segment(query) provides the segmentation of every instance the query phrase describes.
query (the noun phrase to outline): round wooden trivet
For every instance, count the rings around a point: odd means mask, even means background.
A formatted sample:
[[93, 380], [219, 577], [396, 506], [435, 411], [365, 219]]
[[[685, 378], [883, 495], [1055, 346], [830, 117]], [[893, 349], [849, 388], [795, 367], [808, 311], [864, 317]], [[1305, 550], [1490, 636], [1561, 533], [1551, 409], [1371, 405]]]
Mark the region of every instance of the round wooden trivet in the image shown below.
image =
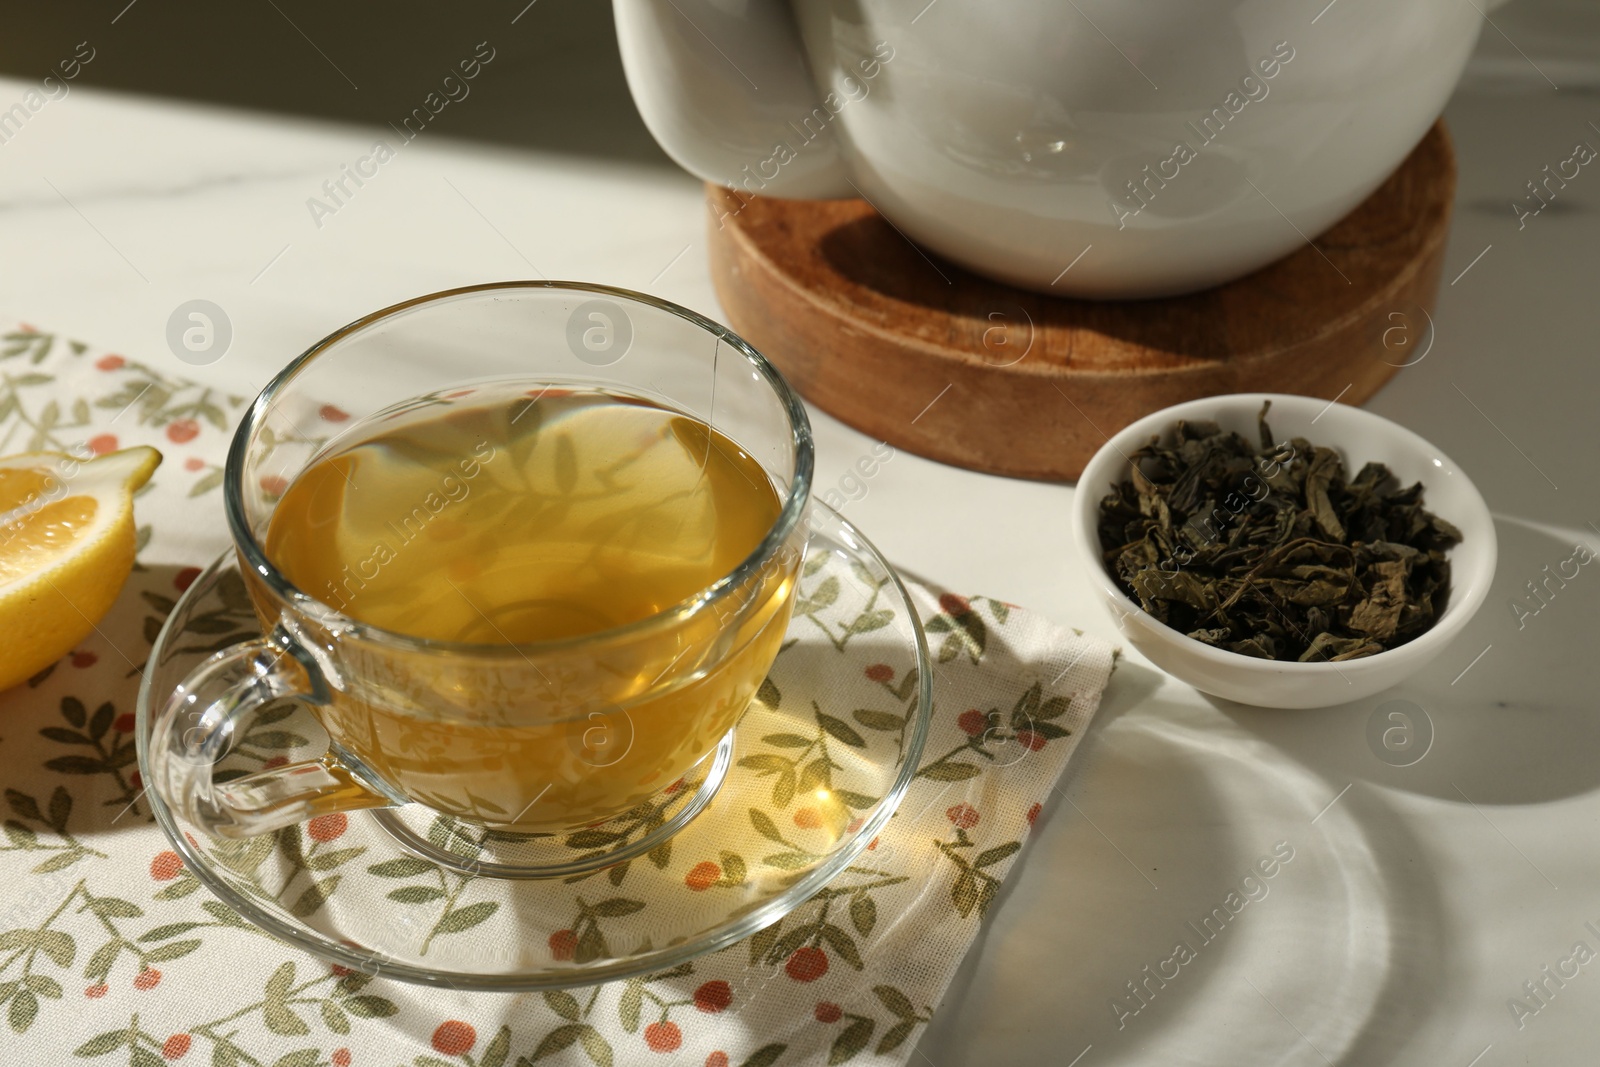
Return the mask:
[[739, 195], [712, 185], [710, 255], [716, 289], [731, 326], [773, 361], [806, 398], [845, 422], [898, 447], [948, 463], [996, 474], [1072, 481], [1107, 436], [1151, 411], [1196, 397], [1244, 391], [1289, 392], [1359, 404], [1433, 342], [1431, 312], [1439, 281], [1455, 182], [1453, 146], [1441, 119], [1379, 190], [1310, 245], [1236, 282], [1180, 298], [1119, 302], [1054, 298], [992, 282], [917, 250], [864, 201], [791, 201]]

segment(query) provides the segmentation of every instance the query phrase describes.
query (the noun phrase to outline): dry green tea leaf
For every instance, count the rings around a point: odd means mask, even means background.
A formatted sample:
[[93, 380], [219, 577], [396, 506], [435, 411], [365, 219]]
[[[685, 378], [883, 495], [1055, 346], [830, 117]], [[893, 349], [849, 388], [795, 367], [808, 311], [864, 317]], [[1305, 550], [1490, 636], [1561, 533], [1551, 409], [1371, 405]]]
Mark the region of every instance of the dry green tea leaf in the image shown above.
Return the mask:
[[1371, 655], [1410, 641], [1431, 627], [1446, 603], [1451, 578], [1447, 551], [1462, 539], [1454, 525], [1424, 509], [1421, 483], [1403, 488], [1384, 464], [1368, 463], [1350, 480], [1338, 452], [1298, 437], [1276, 444], [1267, 423], [1268, 401], [1258, 419], [1259, 446], [1210, 422], [1178, 422], [1165, 440], [1157, 438], [1133, 453], [1129, 481], [1114, 485], [1100, 504], [1099, 535], [1105, 564], [1123, 590], [1156, 619], [1212, 646], [1252, 657], [1309, 662], [1336, 662]]

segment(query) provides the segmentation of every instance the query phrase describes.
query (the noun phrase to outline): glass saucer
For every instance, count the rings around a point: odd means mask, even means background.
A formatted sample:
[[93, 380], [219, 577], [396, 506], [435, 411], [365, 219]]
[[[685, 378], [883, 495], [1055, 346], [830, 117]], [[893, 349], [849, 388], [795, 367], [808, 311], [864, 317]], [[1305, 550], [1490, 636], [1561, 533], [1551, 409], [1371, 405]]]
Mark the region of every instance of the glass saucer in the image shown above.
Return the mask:
[[[736, 729], [689, 776], [618, 819], [562, 835], [505, 835], [444, 817], [418, 805], [324, 816], [275, 833], [238, 841], [206, 837], [152, 791], [147, 795], [157, 818], [192, 875], [243, 917], [277, 937], [366, 974], [470, 990], [514, 991], [590, 984], [660, 971], [742, 939], [785, 915], [845, 870], [886, 824], [915, 773], [931, 715], [931, 682], [924, 634], [902, 584], [876, 549], [837, 513], [814, 501], [809, 514], [810, 536], [792, 621], [770, 675]], [[147, 781], [151, 712], [207, 655], [261, 633], [231, 550], [193, 580], [153, 646], [139, 694], [137, 735], [141, 770]], [[306, 706], [290, 700], [257, 715], [215, 767], [217, 777], [242, 777], [269, 764], [312, 757], [327, 747], [327, 738]], [[553, 856], [571, 860], [565, 877], [508, 877], [535, 856], [547, 868]]]

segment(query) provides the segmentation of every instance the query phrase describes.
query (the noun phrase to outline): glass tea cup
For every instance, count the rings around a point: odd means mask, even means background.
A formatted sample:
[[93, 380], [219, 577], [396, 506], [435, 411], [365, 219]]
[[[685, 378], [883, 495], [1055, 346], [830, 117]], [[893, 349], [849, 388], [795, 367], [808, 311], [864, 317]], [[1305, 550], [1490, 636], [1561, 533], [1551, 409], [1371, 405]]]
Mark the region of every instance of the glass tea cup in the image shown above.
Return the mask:
[[[761, 355], [723, 327], [684, 308], [625, 290], [560, 282], [516, 282], [457, 289], [411, 300], [367, 316], [320, 341], [276, 377], [252, 404], [234, 437], [225, 472], [225, 504], [232, 540], [264, 635], [217, 651], [153, 708], [149, 757], [153, 789], [190, 822], [219, 837], [265, 834], [323, 814], [415, 804], [506, 836], [556, 834], [602, 823], [691, 781], [695, 796], [629, 852], [640, 851], [688, 820], [711, 798], [726, 770], [732, 730], [770, 668], [786, 629], [802, 554], [813, 458], [809, 421], [796, 394]], [[349, 572], [339, 589], [299, 589], [264, 548], [268, 528], [287, 487], [355, 428], [405, 409], [463, 406], [509, 383], [523, 383], [530, 407], [544, 394], [595, 391], [659, 406], [721, 433], [764, 471], [778, 502], [777, 516], [750, 555], [696, 593], [647, 617], [591, 632], [520, 644], [433, 640], [375, 627], [340, 610], [363, 579]], [[289, 700], [307, 706], [329, 738], [326, 753], [220, 782], [212, 770], [254, 722], [282, 711]], [[461, 454], [440, 473], [461, 483], [481, 475], [482, 455]], [[507, 869], [495, 873], [538, 878], [540, 871]]]

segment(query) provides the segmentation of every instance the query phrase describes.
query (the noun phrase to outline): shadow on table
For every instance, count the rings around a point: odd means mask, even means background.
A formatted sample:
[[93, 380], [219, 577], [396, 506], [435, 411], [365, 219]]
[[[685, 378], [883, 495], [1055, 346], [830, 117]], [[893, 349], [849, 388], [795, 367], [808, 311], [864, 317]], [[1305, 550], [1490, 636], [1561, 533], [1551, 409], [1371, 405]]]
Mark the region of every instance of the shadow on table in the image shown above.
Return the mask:
[[[1096, 1063], [1190, 1062], [1204, 1050], [1221, 1062], [1322, 1062], [1364, 1064], [1389, 1062], [1440, 1004], [1452, 970], [1441, 926], [1438, 888], [1425, 865], [1396, 866], [1381, 857], [1419, 854], [1422, 848], [1378, 800], [1366, 796], [1319, 817], [1315, 808], [1338, 789], [1244, 728], [1221, 723], [1209, 709], [1152, 691], [1160, 676], [1147, 668], [1123, 664], [1107, 694], [1106, 718], [1090, 731], [1063, 788], [1039, 818], [1039, 830], [919, 1046], [934, 1063], [1069, 1063], [1091, 1044]], [[1243, 881], [1264, 858], [1293, 852], [1271, 877]], [[1175, 951], [1181, 941], [1193, 955], [1185, 963]], [[1137, 703], [1140, 716], [1121, 714]]]
[[332, 5], [286, 0], [274, 4], [218, 5], [195, 0], [101, 4], [70, 0], [13, 14], [0, 38], [0, 73], [32, 81], [43, 79], [80, 51], [92, 57], [73, 83], [243, 108], [380, 126], [401, 122], [484, 44], [493, 58], [469, 84], [467, 94], [439, 111], [437, 129], [451, 137], [648, 164], [671, 165], [640, 121], [625, 84], [609, 4], [583, 0], [510, 0], [489, 6], [453, 8], [407, 0], [376, 7]]
[[[1337, 789], [1358, 780], [1463, 804], [1537, 804], [1588, 793], [1600, 786], [1600, 764], [1592, 756], [1600, 745], [1600, 718], [1594, 714], [1592, 694], [1600, 690], [1600, 658], [1594, 651], [1594, 635], [1600, 631], [1600, 559], [1564, 568], [1576, 578], [1548, 579], [1574, 552], [1574, 544], [1511, 519], [1496, 517], [1500, 559], [1489, 596], [1465, 631], [1434, 663], [1408, 683], [1363, 701], [1328, 709], [1284, 712], [1213, 701], [1222, 713], [1327, 776]], [[1543, 604], [1529, 592], [1528, 582], [1546, 582]]]

